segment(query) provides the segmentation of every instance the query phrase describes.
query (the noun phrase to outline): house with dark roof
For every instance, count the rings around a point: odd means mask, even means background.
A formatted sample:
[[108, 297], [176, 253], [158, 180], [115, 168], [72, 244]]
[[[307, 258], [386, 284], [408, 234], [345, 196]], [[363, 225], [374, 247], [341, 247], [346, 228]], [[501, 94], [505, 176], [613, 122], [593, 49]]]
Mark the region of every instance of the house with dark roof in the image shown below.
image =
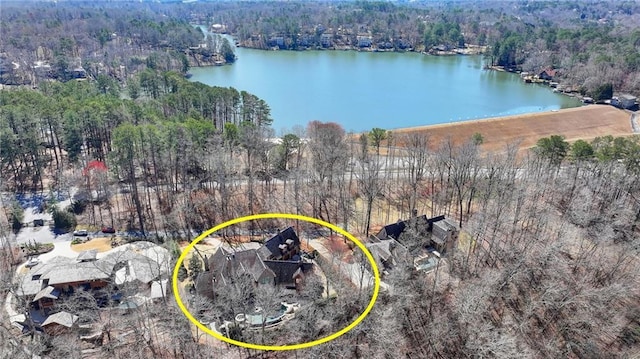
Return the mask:
[[302, 252], [300, 248], [300, 240], [293, 228], [289, 227], [269, 239], [258, 249], [250, 249], [240, 251], [219, 247], [212, 257], [207, 259], [206, 270], [198, 275], [195, 282], [196, 293], [213, 298], [217, 289], [232, 283], [239, 275], [248, 274], [256, 285], [261, 284], [283, 285], [289, 288], [299, 289], [304, 278], [304, 273], [311, 269], [313, 264], [302, 257]]
[[557, 76], [557, 70], [550, 68], [546, 68], [548, 69], [545, 69], [538, 74], [538, 78], [542, 80], [551, 81]]
[[295, 261], [300, 261], [300, 240], [292, 227], [290, 227], [275, 235], [275, 236], [265, 242], [263, 246], [258, 250], [260, 255], [264, 260]]
[[[436, 268], [442, 254], [449, 253], [454, 249], [458, 239], [459, 230], [455, 223], [444, 216], [429, 218], [425, 215], [414, 217], [405, 221], [400, 221], [385, 226], [375, 235], [370, 236], [366, 247], [371, 253], [383, 276], [398, 265], [413, 266], [417, 271], [429, 272]], [[408, 248], [411, 243], [414, 247], [410, 252]], [[415, 249], [416, 242], [421, 245]]]
[[384, 226], [373, 238], [380, 241], [395, 240], [406, 247], [407, 246], [405, 237], [411, 232], [411, 236], [420, 238], [425, 247], [430, 248], [444, 254], [453, 250], [457, 242], [459, 229], [455, 223], [444, 216], [440, 216], [429, 218], [425, 215], [421, 215], [405, 221], [400, 221]]
[[320, 42], [322, 46], [322, 47], [326, 48], [332, 46], [333, 35], [328, 33], [323, 33], [320, 37]]

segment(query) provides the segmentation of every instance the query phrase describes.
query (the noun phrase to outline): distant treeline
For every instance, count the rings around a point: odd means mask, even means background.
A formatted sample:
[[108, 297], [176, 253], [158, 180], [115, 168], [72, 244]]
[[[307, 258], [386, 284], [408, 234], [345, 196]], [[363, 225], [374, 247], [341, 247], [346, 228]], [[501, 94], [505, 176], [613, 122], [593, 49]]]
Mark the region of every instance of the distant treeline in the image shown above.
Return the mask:
[[[202, 31], [188, 24], [212, 25], [220, 24], [244, 46], [263, 49], [350, 48], [362, 47], [385, 50], [408, 51], [448, 50], [473, 44], [490, 46], [486, 56], [491, 65], [535, 73], [550, 68], [557, 69], [556, 79], [575, 90], [589, 94], [602, 84], [611, 84], [616, 92], [640, 93], [640, 31], [637, 27], [640, 17], [640, 5], [636, 2], [493, 2], [432, 4], [428, 3], [399, 4], [357, 1], [352, 2], [224, 2], [175, 4], [159, 3], [39, 3], [3, 5], [0, 28], [4, 40], [0, 46], [0, 80], [6, 84], [36, 83], [45, 78], [65, 80], [83, 75], [75, 71], [83, 67], [89, 79], [105, 73], [121, 80], [153, 64], [162, 70], [178, 70], [184, 72], [192, 65], [209, 65], [215, 62], [233, 62], [234, 57], [226, 49], [216, 48], [214, 57], [211, 49], [198, 46], [204, 42]], [[152, 64], [146, 61], [152, 54]]]

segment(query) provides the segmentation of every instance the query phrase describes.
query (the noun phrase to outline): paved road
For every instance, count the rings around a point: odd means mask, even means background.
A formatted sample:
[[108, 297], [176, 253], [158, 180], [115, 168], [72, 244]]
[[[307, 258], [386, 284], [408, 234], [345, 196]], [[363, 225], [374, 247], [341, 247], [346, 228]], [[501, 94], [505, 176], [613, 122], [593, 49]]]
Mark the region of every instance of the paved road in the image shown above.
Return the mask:
[[24, 228], [20, 231], [16, 237], [16, 243], [21, 244], [34, 241], [38, 243], [55, 243], [60, 242], [71, 241], [73, 236], [71, 233], [56, 236], [47, 225], [43, 227], [28, 227]]

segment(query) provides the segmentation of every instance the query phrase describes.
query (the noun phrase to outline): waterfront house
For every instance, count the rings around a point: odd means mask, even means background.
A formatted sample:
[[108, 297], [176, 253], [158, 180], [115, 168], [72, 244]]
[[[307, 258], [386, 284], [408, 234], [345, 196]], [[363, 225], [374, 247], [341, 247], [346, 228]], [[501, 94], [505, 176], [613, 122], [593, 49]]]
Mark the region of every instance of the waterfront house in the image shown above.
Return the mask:
[[77, 66], [76, 68], [75, 66], [71, 72], [72, 77], [75, 79], [86, 79], [87, 77], [87, 73], [85, 69], [81, 66]]
[[276, 46], [282, 49], [285, 45], [285, 41], [283, 36], [272, 36], [268, 41], [268, 45], [272, 47], [276, 47]]
[[552, 81], [557, 75], [557, 70], [550, 68], [546, 68], [548, 69], [545, 69], [538, 74], [538, 78], [542, 80], [548, 81]]
[[323, 48], [331, 47], [332, 45], [332, 38], [333, 38], [332, 34], [324, 33], [320, 36], [320, 42]]
[[372, 37], [370, 36], [357, 36], [357, 46], [362, 48], [365, 47], [371, 47], [372, 43]]
[[299, 45], [303, 46], [305, 47], [310, 46], [313, 40], [312, 36], [308, 34], [304, 34], [299, 37], [299, 42], [298, 40]]

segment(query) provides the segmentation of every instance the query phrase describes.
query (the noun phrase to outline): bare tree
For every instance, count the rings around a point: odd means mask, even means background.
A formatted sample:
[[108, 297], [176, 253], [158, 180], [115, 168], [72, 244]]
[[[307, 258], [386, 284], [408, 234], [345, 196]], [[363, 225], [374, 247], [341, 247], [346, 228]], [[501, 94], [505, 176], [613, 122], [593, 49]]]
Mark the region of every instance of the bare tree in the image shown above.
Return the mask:
[[429, 138], [427, 134], [419, 133], [412, 133], [404, 136], [405, 147], [405, 156], [403, 156], [404, 167], [407, 173], [407, 178], [411, 191], [409, 203], [409, 214], [417, 213], [418, 191], [419, 186], [424, 178], [425, 173], [427, 170], [429, 159]]

